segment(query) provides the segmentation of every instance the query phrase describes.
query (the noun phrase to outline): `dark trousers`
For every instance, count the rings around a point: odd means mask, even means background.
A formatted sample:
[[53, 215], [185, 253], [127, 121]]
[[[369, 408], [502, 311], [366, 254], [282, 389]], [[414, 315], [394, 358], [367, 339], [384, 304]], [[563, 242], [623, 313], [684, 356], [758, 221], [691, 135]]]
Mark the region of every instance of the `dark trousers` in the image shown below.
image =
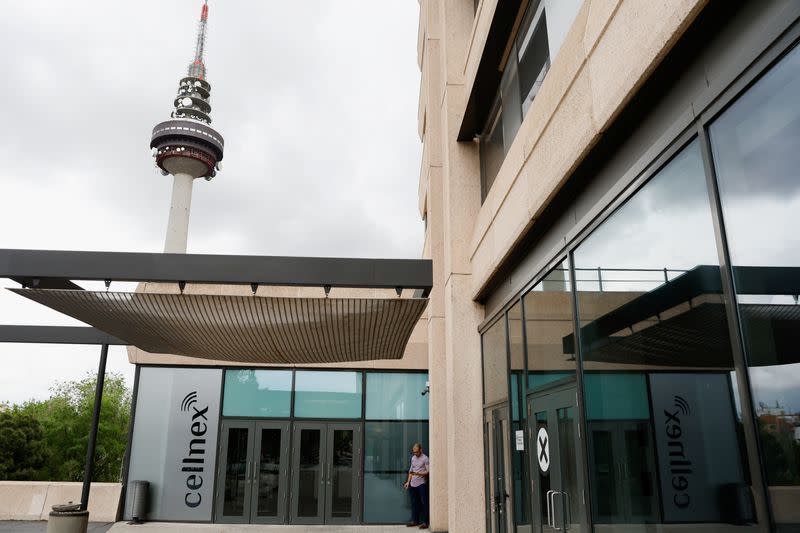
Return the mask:
[[417, 487], [409, 487], [412, 509], [412, 522], [419, 524], [428, 524], [429, 518], [429, 499], [428, 484], [424, 483]]

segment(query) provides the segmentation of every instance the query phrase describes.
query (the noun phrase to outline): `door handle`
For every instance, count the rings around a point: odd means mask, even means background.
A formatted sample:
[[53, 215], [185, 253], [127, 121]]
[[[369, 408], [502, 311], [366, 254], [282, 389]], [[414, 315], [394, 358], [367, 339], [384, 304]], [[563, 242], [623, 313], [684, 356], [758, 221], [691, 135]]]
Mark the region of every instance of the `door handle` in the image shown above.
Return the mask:
[[246, 466], [245, 478], [245, 482], [251, 481], [250, 480], [250, 475], [251, 461], [247, 461]]
[[565, 514], [564, 529], [569, 531], [571, 523], [571, 502], [570, 497], [568, 493], [562, 490], [561, 494], [566, 498], [564, 503], [565, 507]]
[[547, 522], [548, 526], [554, 527], [552, 516], [552, 505], [551, 501], [552, 497], [555, 492], [554, 490], [550, 490], [546, 493], [547, 515]]

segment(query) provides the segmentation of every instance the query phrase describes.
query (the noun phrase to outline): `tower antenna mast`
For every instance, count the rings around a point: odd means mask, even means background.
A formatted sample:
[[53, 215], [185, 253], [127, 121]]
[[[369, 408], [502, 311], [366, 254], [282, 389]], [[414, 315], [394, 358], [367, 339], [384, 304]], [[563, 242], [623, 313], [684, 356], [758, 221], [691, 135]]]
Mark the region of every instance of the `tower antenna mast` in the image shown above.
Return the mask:
[[170, 119], [155, 126], [150, 143], [156, 166], [160, 168], [163, 175], [172, 175], [174, 179], [170, 212], [164, 251], [168, 253], [185, 253], [187, 248], [189, 219], [193, 181], [200, 176], [210, 181], [221, 168], [224, 148], [223, 136], [211, 127], [210, 83], [206, 80], [206, 69], [204, 57], [209, 7], [206, 0], [202, 5], [195, 48], [195, 55], [187, 70], [187, 76], [180, 80], [177, 94], [173, 102], [174, 108]]
[[204, 80], [206, 77], [206, 69], [204, 61], [204, 56], [206, 40], [206, 35], [208, 16], [208, 4], [206, 0], [202, 7], [200, 20], [199, 22], [196, 42], [194, 59], [188, 68], [188, 76]]

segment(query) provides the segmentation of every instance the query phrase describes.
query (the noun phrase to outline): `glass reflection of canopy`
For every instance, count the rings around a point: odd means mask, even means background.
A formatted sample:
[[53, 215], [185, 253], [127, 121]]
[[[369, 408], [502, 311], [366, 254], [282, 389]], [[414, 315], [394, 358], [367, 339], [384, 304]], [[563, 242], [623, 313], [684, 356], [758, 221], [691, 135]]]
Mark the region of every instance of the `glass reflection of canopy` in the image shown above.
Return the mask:
[[[719, 270], [716, 266], [700, 265], [584, 325], [580, 330], [584, 361], [629, 364], [633, 365], [730, 368], [732, 359], [729, 329]], [[751, 366], [770, 364], [787, 364], [800, 362], [800, 354], [794, 342], [800, 323], [800, 304], [739, 303], [742, 322], [751, 326], [767, 322], [774, 333], [774, 347], [778, 361], [750, 361]], [[800, 267], [770, 267], [743, 266], [734, 268], [737, 295], [794, 295], [800, 285]], [[574, 334], [563, 337], [562, 345], [564, 354], [575, 354]], [[757, 353], [750, 356], [758, 360]]]

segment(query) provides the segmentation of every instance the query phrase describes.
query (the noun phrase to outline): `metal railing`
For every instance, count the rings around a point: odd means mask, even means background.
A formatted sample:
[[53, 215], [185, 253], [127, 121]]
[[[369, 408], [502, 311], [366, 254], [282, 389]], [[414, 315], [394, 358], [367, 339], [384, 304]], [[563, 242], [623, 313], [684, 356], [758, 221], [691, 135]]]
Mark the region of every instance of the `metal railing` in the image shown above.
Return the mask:
[[[591, 268], [575, 268], [576, 280], [576, 285], [583, 283], [596, 283], [599, 291], [604, 293], [604, 288], [611, 288], [614, 284], [618, 287], [622, 284], [658, 284], [667, 283], [690, 270], [685, 269], [661, 268], [608, 268], [599, 266]], [[545, 282], [567, 282], [569, 278], [568, 269], [562, 268], [557, 268], [541, 281]], [[637, 277], [630, 275], [635, 273], [657, 273], [659, 276], [643, 277]], [[580, 273], [593, 273], [597, 275], [589, 277], [581, 277]], [[626, 277], [615, 277], [612, 273], [630, 274]], [[553, 273], [561, 272], [562, 276], [554, 279]]]

